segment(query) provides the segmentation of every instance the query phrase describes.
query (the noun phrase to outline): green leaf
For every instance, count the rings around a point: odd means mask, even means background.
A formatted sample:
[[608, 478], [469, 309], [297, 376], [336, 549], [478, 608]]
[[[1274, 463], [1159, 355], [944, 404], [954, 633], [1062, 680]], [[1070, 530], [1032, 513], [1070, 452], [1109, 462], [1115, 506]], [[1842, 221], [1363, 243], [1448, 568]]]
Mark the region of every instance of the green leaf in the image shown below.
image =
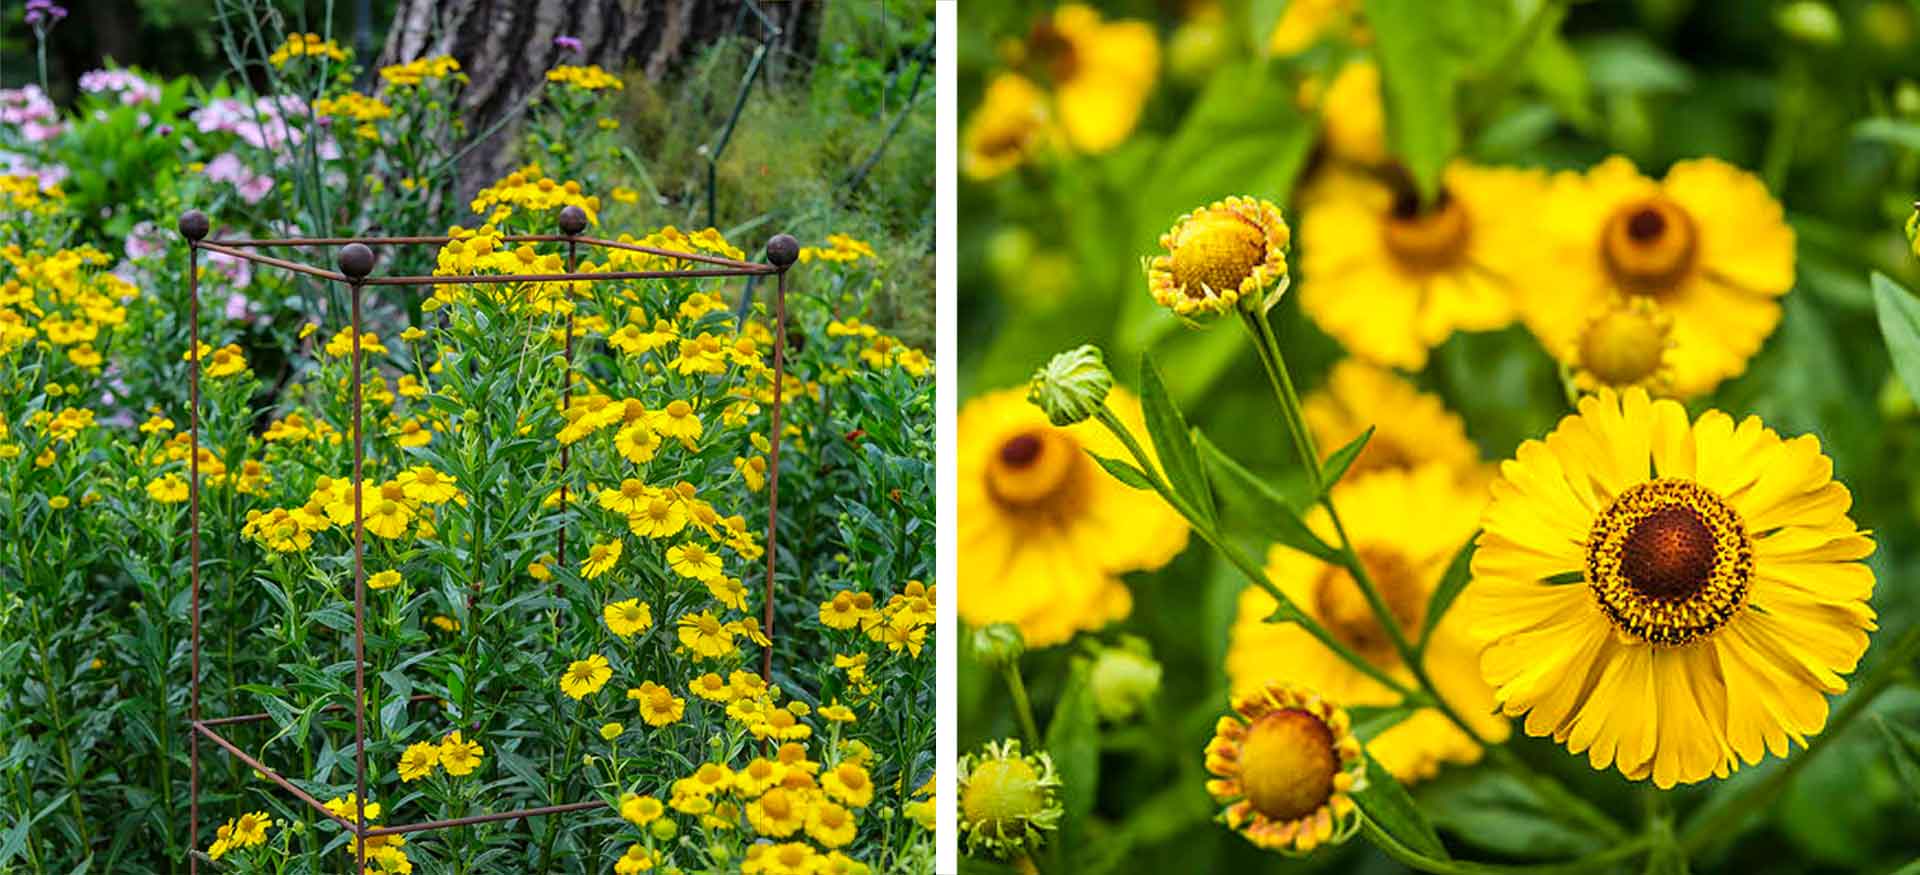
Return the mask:
[[1850, 132], [1855, 139], [1880, 142], [1911, 150], [1920, 150], [1920, 124], [1904, 120], [1886, 117], [1865, 118], [1855, 124]]
[[1322, 466], [1323, 482], [1322, 486], [1323, 492], [1329, 491], [1340, 481], [1356, 458], [1364, 449], [1376, 428], [1370, 425], [1365, 431], [1327, 457]]
[[1160, 372], [1149, 354], [1143, 357], [1141, 366], [1142, 400], [1146, 424], [1159, 461], [1173, 490], [1190, 504], [1204, 523], [1211, 524], [1215, 517], [1212, 495], [1185, 420], [1168, 396]]
[[1881, 273], [1875, 272], [1871, 278], [1879, 324], [1892, 359], [1893, 367], [1910, 396], [1920, 402], [1920, 302], [1909, 291]]
[[1564, 815], [1542, 799], [1529, 785], [1502, 769], [1477, 769], [1449, 770], [1419, 786], [1420, 797], [1437, 828], [1477, 849], [1523, 860], [1568, 859], [1605, 849], [1606, 842], [1581, 823]]
[[1365, 5], [1366, 18], [1375, 35], [1375, 49], [1382, 76], [1389, 145], [1413, 178], [1424, 202], [1436, 195], [1444, 166], [1458, 152], [1461, 136], [1454, 107], [1460, 62], [1443, 38], [1449, 29], [1444, 4], [1423, 0], [1368, 0]]
[[1146, 474], [1130, 462], [1114, 458], [1107, 457], [1088, 451], [1089, 456], [1113, 477], [1126, 485], [1139, 490], [1154, 490], [1154, 486]]
[[1910, 728], [1897, 725], [1876, 714], [1874, 720], [1885, 739], [1894, 763], [1896, 773], [1907, 788], [1915, 805], [1920, 807], [1920, 733]]
[[1427, 605], [1418, 647], [1423, 651], [1431, 634], [1453, 602], [1471, 579], [1471, 563], [1478, 533], [1457, 551], [1440, 582], [1430, 597]]
[[[1062, 860], [1090, 843], [1085, 841], [1098, 789], [1099, 747], [1098, 714], [1092, 695], [1087, 664], [1083, 660], [1073, 666], [1046, 730], [1045, 749], [1052, 759], [1062, 783], [1062, 797], [1065, 814], [1058, 834], [1053, 843]], [[1053, 867], [1050, 871], [1075, 871], [1071, 862]]]
[[1353, 706], [1345, 709], [1350, 716], [1354, 734], [1364, 742], [1369, 742], [1387, 730], [1392, 728], [1414, 713], [1416, 709], [1401, 705], [1389, 706]]
[[1223, 485], [1232, 484], [1249, 506], [1249, 526], [1261, 536], [1326, 561], [1331, 561], [1339, 555], [1337, 550], [1328, 545], [1310, 530], [1298, 512], [1270, 486], [1229, 457], [1200, 432], [1195, 431], [1195, 442], [1215, 476]]
[[1421, 855], [1441, 860], [1449, 859], [1449, 855], [1430, 822], [1398, 781], [1372, 758], [1368, 758], [1366, 764], [1366, 787], [1354, 795], [1356, 803], [1369, 819], [1401, 844]]

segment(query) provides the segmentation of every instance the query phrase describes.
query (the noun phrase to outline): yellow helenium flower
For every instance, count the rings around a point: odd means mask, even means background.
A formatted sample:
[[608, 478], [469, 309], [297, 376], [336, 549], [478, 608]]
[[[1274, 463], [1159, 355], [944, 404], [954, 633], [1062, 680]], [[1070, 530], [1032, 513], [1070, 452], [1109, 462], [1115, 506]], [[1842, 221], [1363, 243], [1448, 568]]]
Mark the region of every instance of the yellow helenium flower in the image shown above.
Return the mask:
[[828, 795], [851, 807], [860, 808], [867, 806], [873, 799], [874, 786], [866, 769], [856, 763], [842, 761], [840, 765], [823, 773], [820, 779], [821, 786]]
[[668, 548], [666, 558], [671, 569], [680, 576], [703, 581], [711, 580], [723, 574], [723, 564], [720, 556], [695, 541]]
[[1326, 450], [1346, 445], [1370, 427], [1375, 430], [1358, 457], [1351, 463], [1346, 475], [1349, 479], [1374, 471], [1417, 468], [1427, 464], [1441, 464], [1467, 480], [1479, 478], [1482, 467], [1478, 448], [1468, 437], [1461, 418], [1446, 408], [1440, 397], [1426, 393], [1389, 370], [1352, 358], [1335, 363], [1323, 386], [1303, 398], [1303, 415], [1319, 447]]
[[719, 658], [735, 652], [734, 633], [711, 613], [703, 611], [684, 615], [678, 620], [678, 640], [689, 650], [702, 659]]
[[1222, 821], [1258, 847], [1285, 852], [1308, 852], [1320, 846], [1344, 841], [1358, 828], [1357, 807], [1350, 795], [1364, 785], [1365, 764], [1359, 740], [1353, 735], [1347, 713], [1312, 693], [1277, 683], [1269, 683], [1232, 698], [1233, 714], [1221, 717], [1206, 750], [1206, 770], [1216, 778], [1207, 782], [1207, 791], [1225, 807]]
[[1049, 17], [1037, 23], [1024, 49], [1029, 60], [1045, 67], [1054, 87], [1054, 113], [1068, 142], [1079, 152], [1101, 153], [1120, 145], [1133, 131], [1158, 76], [1160, 57], [1159, 39], [1148, 22], [1137, 20], [1106, 21], [1094, 7], [1072, 2], [1056, 8]]
[[1520, 302], [1525, 323], [1561, 361], [1577, 361], [1584, 333], [1596, 315], [1628, 298], [1651, 298], [1672, 321], [1668, 354], [1672, 394], [1682, 399], [1707, 393], [1725, 379], [1739, 375], [1780, 320], [1779, 298], [1792, 287], [1795, 275], [1795, 236], [1780, 206], [1759, 178], [1716, 158], [1679, 161], [1659, 182], [1642, 176], [1627, 159], [1614, 156], [1583, 174], [1557, 175], [1539, 221], [1541, 266], [1530, 276]]
[[[1186, 521], [1154, 494], [1129, 488], [1102, 471], [1085, 453], [1124, 458], [1128, 452], [1100, 424], [1089, 421], [1065, 428], [1053, 427], [1040, 409], [1026, 402], [1024, 389], [1010, 389], [975, 398], [960, 412], [958, 449], [960, 614], [970, 625], [1017, 624], [1030, 647], [1063, 643], [1077, 631], [1096, 629], [1130, 614], [1131, 594], [1119, 578], [1123, 572], [1161, 568], [1187, 545]], [[1116, 386], [1106, 404], [1136, 434], [1146, 433], [1140, 406], [1135, 396]]]
[[477, 741], [463, 740], [460, 732], [456, 730], [446, 737], [440, 746], [440, 764], [451, 776], [467, 776], [477, 768], [484, 753], [484, 749]]
[[653, 622], [651, 609], [649, 605], [636, 599], [627, 599], [607, 604], [603, 610], [603, 619], [610, 631], [624, 639], [645, 631], [651, 627]]
[[[1430, 598], [1456, 554], [1474, 534], [1485, 488], [1464, 484], [1445, 466], [1430, 465], [1414, 470], [1385, 470], [1337, 483], [1332, 496], [1354, 546], [1399, 627], [1410, 640], [1418, 638]], [[1341, 658], [1297, 624], [1266, 622], [1278, 606], [1266, 590], [1250, 587], [1243, 591], [1225, 662], [1232, 692], [1252, 693], [1282, 675], [1348, 705], [1393, 705], [1400, 697]], [[1409, 685], [1415, 682], [1353, 579], [1344, 568], [1277, 544], [1269, 553], [1266, 575], [1299, 607], [1357, 655]], [[1494, 693], [1478, 672], [1476, 643], [1463, 622], [1450, 613], [1430, 632], [1423, 659], [1440, 695], [1487, 739], [1503, 741], [1509, 731], [1507, 721], [1494, 714]], [[1442, 763], [1473, 763], [1481, 757], [1480, 746], [1435, 708], [1422, 708], [1368, 742], [1368, 754], [1404, 783], [1431, 777]], [[1333, 523], [1323, 507], [1315, 507], [1305, 521], [1325, 542], [1339, 543]]]
[[1349, 173], [1328, 179], [1309, 200], [1301, 222], [1302, 272], [1311, 279], [1299, 289], [1301, 310], [1357, 357], [1413, 371], [1424, 367], [1430, 350], [1459, 330], [1484, 331], [1505, 327], [1515, 319], [1515, 298], [1525, 285], [1539, 283], [1538, 269], [1522, 257], [1535, 248], [1536, 210], [1546, 177], [1537, 171], [1480, 167], [1456, 161], [1444, 173], [1440, 193], [1431, 204], [1422, 204], [1410, 188], [1399, 189]]
[[1494, 484], [1469, 584], [1455, 610], [1485, 644], [1480, 665], [1506, 715], [1523, 716], [1528, 734], [1552, 737], [1602, 770], [1612, 765], [1632, 781], [1650, 778], [1661, 788], [1725, 775], [1770, 753], [1781, 756], [1825, 726], [1829, 696], [1847, 689], [1842, 674], [1855, 668], [1875, 627], [1873, 570], [1863, 562], [1875, 545], [1849, 518], [1850, 492], [1832, 479], [1832, 464], [1812, 435], [1786, 440], [1752, 416], [1740, 423], [1714, 409], [1692, 422], [1677, 401], [1654, 401], [1642, 390], [1603, 391], [1582, 401], [1545, 439], [1525, 442]]
[[652, 497], [652, 491], [643, 481], [633, 478], [627, 478], [616, 488], [600, 490], [597, 495], [597, 502], [600, 507], [620, 514], [634, 514], [639, 512]]
[[601, 689], [611, 677], [610, 663], [602, 656], [594, 654], [585, 659], [572, 662], [561, 677], [560, 684], [563, 691], [572, 698], [578, 700]]
[[636, 512], [627, 517], [629, 528], [635, 535], [655, 539], [669, 537], [684, 529], [688, 521], [687, 511], [683, 504], [672, 500], [669, 495], [661, 493], [654, 495]]
[[429, 742], [419, 742], [411, 745], [405, 750], [398, 763], [398, 772], [403, 782], [410, 782], [429, 775], [440, 762], [440, 746]]
[[803, 800], [776, 786], [746, 806], [746, 814], [749, 822], [757, 833], [777, 838], [789, 837], [801, 829], [805, 822], [808, 807]]
[[1391, 158], [1386, 142], [1386, 124], [1379, 68], [1373, 61], [1364, 59], [1350, 62], [1341, 68], [1318, 101], [1318, 111], [1322, 121], [1322, 137], [1328, 151], [1337, 158], [1360, 165], [1377, 166], [1386, 164]]
[[962, 138], [962, 170], [969, 178], [980, 180], [996, 177], [1031, 159], [1050, 140], [1050, 111], [1045, 92], [1027, 78], [1013, 72], [1001, 72], [986, 87], [981, 104], [969, 117]]
[[659, 819], [664, 813], [664, 806], [656, 797], [627, 794], [622, 799], [619, 810], [622, 818], [637, 826], [645, 826]]
[[623, 542], [617, 537], [609, 542], [591, 544], [588, 556], [581, 564], [581, 576], [586, 579], [595, 579], [610, 570], [620, 557], [623, 550]]
[[1181, 216], [1159, 242], [1166, 252], [1147, 261], [1148, 284], [1155, 301], [1183, 318], [1198, 319], [1230, 312], [1245, 298], [1257, 304], [1275, 285], [1288, 277], [1286, 255], [1292, 235], [1278, 208], [1269, 201], [1231, 197]]
[[398, 585], [402, 582], [402, 578], [398, 571], [387, 569], [366, 577], [366, 587], [373, 590], [381, 590], [391, 588]]
[[809, 807], [805, 822], [806, 833], [825, 847], [832, 848], [844, 847], [852, 842], [856, 836], [857, 826], [854, 816], [847, 808], [829, 801], [818, 801]]

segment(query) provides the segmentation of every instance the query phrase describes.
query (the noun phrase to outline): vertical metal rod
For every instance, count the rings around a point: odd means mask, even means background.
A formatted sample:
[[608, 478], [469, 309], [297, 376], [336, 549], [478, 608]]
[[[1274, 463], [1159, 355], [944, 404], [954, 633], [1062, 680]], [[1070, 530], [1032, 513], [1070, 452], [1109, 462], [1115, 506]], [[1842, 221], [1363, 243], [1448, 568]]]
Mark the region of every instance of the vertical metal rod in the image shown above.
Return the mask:
[[358, 831], [355, 840], [358, 873], [366, 870], [366, 849], [364, 837], [367, 829], [366, 809], [367, 795], [365, 700], [365, 642], [364, 619], [365, 597], [363, 487], [362, 370], [362, 283], [356, 280], [351, 285], [352, 351], [352, 404], [351, 423], [353, 447], [354, 527], [353, 535], [354, 611], [355, 640], [356, 816]]
[[784, 347], [787, 341], [785, 308], [786, 272], [784, 266], [778, 276], [775, 300], [776, 323], [773, 340], [774, 354], [774, 377], [769, 468], [769, 517], [766, 548], [767, 571], [764, 595], [763, 625], [769, 644], [763, 649], [762, 679], [771, 683], [774, 625], [774, 575], [777, 549], [776, 532], [778, 516], [779, 452], [782, 441], [782, 394], [784, 379]]
[[[562, 524], [559, 529], [556, 562], [557, 566], [564, 567], [566, 562], [566, 541], [567, 527], [564, 521], [564, 516], [568, 508], [568, 490], [567, 477], [570, 461], [570, 446], [563, 442], [560, 451], [560, 511], [563, 516]], [[574, 313], [570, 299], [566, 319], [563, 355], [564, 364], [562, 404], [563, 415], [570, 410], [573, 358]], [[570, 274], [575, 271], [577, 242], [569, 238], [566, 266], [566, 272]], [[555, 588], [556, 599], [562, 595], [562, 585], [556, 581]]]
[[[200, 538], [199, 449], [199, 310], [197, 290], [197, 243], [189, 238], [188, 290], [189, 294], [189, 348], [192, 353], [189, 359], [190, 507], [191, 667], [189, 720], [200, 720], [200, 659], [201, 655], [200, 568]], [[197, 850], [199, 770], [198, 733], [189, 733], [190, 749], [190, 804], [189, 833], [186, 850], [190, 873], [197, 873]]]

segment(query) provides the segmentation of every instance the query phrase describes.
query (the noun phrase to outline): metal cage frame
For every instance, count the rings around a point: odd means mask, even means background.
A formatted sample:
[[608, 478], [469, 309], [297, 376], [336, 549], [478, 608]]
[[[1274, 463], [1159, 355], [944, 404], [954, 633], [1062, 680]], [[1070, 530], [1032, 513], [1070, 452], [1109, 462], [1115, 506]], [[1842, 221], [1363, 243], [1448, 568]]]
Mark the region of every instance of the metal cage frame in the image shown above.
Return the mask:
[[[798, 258], [798, 242], [788, 234], [776, 234], [766, 243], [766, 263], [677, 251], [583, 235], [588, 217], [578, 206], [568, 206], [558, 213], [559, 234], [507, 235], [499, 239], [507, 243], [567, 243], [565, 274], [374, 276], [374, 246], [444, 245], [452, 236], [207, 239], [211, 221], [198, 209], [182, 213], [177, 226], [188, 247], [189, 395], [189, 506], [191, 587], [190, 784], [188, 855], [192, 874], [205, 853], [199, 849], [200, 739], [205, 739], [346, 830], [355, 840], [356, 873], [366, 869], [366, 839], [593, 809], [607, 804], [597, 800], [371, 828], [367, 823], [365, 603], [362, 395], [362, 299], [366, 286], [422, 287], [439, 285], [774, 276], [773, 382], [769, 460], [766, 570], [762, 624], [770, 640], [774, 634], [774, 576], [777, 541], [779, 458], [785, 361], [787, 272]], [[356, 813], [352, 819], [328, 811], [322, 802], [221, 735], [215, 728], [270, 720], [266, 713], [202, 719], [200, 704], [201, 626], [199, 427], [201, 370], [198, 277], [202, 250], [350, 286], [352, 342], [351, 367], [354, 512], [353, 532]], [[580, 245], [636, 252], [711, 266], [676, 270], [575, 272]], [[258, 253], [257, 249], [280, 247], [301, 249], [338, 246], [336, 271]], [[573, 383], [574, 315], [567, 313], [561, 409], [570, 408]], [[561, 482], [559, 512], [567, 511], [569, 447], [563, 443], [559, 458]], [[566, 526], [563, 522], [557, 534], [556, 565], [566, 564]], [[761, 676], [770, 681], [773, 647], [763, 648]], [[433, 701], [432, 695], [415, 695], [410, 701]], [[338, 703], [323, 710], [345, 710]]]

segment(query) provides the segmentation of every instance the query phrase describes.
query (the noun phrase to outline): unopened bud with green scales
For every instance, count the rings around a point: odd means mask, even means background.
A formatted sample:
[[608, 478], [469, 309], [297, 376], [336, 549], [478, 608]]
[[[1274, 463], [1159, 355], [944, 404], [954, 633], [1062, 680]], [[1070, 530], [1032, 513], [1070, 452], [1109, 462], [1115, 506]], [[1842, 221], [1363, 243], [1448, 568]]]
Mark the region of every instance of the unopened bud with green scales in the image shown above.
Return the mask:
[[1118, 722], [1128, 720], [1159, 692], [1163, 673], [1161, 665], [1153, 659], [1149, 645], [1145, 640], [1134, 636], [1125, 636], [1119, 645], [1109, 646], [1092, 643], [1088, 645], [1091, 654], [1088, 681], [1096, 708], [1102, 718], [1110, 722]]
[[1100, 348], [1090, 345], [1083, 346], [1057, 354], [1047, 364], [1036, 371], [1029, 383], [1028, 400], [1045, 411], [1051, 423], [1059, 428], [1085, 421], [1100, 410], [1114, 382]]
[[1016, 662], [1023, 654], [1025, 649], [1024, 638], [1018, 627], [1008, 623], [995, 623], [976, 628], [973, 632], [971, 641], [975, 658], [984, 665], [993, 669], [1001, 669]]
[[1057, 830], [1062, 815], [1061, 782], [1047, 753], [1022, 755], [1020, 742], [1014, 739], [987, 743], [981, 752], [963, 757], [958, 765], [959, 827], [969, 855], [1009, 859], [1029, 855], [1043, 847], [1049, 834]]
[[1912, 251], [1916, 257], [1920, 257], [1920, 201], [1915, 201], [1915, 213], [1910, 215], [1905, 226], [1905, 232]]

